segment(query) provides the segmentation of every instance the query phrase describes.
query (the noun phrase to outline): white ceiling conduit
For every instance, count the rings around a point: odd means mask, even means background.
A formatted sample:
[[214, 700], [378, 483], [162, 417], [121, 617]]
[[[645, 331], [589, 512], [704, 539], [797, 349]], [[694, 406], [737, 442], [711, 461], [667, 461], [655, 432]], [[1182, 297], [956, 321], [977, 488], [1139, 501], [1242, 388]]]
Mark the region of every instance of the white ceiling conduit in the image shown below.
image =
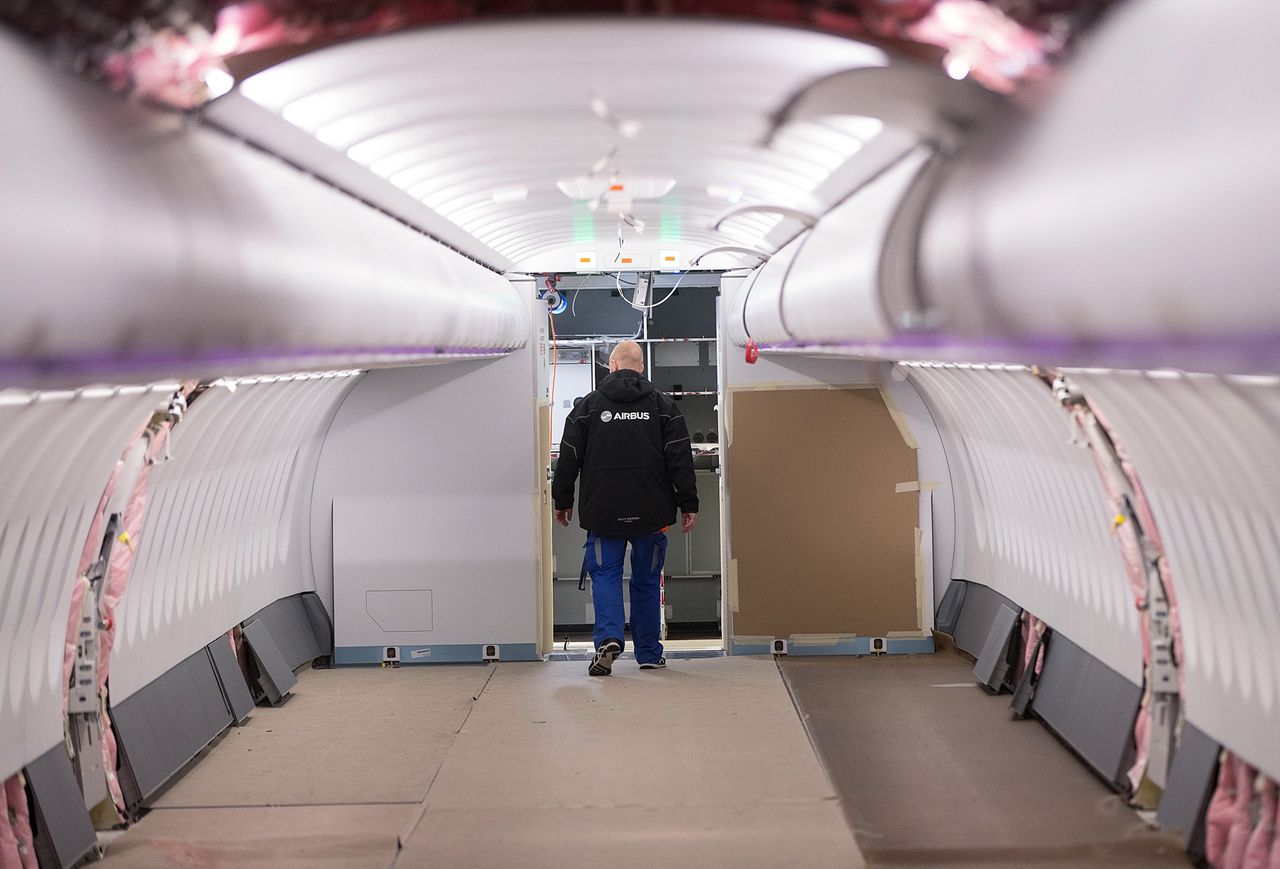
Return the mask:
[[802, 345], [829, 345], [852, 341], [884, 341], [896, 331], [886, 312], [882, 259], [899, 204], [929, 158], [928, 149], [916, 148], [853, 196], [827, 214], [810, 233], [797, 254], [781, 290], [781, 318], [792, 340]]
[[[798, 221], [812, 228], [783, 273], [781, 283], [762, 283], [761, 290], [741, 295], [741, 304], [752, 306], [757, 315], [743, 318], [753, 325], [749, 335], [763, 350], [807, 348], [835, 349], [883, 343], [924, 321], [915, 280], [916, 237], [940, 163], [982, 125], [998, 122], [1011, 111], [1005, 100], [970, 81], [953, 81], [939, 70], [905, 61], [889, 67], [845, 70], [814, 82], [791, 97], [776, 113], [768, 138], [774, 145], [799, 123], [864, 126], [869, 123], [885, 130], [876, 141], [885, 145], [850, 162], [847, 193], [818, 219]], [[777, 317], [763, 316], [763, 297], [776, 295]], [[721, 214], [716, 223], [729, 228], [735, 219]]]
[[507, 279], [265, 153], [174, 115], [149, 113], [49, 67], [47, 61], [13, 39], [0, 36], [0, 67], [24, 123], [8, 130], [0, 184], [6, 195], [0, 269], [11, 288], [0, 324], [0, 384], [79, 384], [108, 377], [125, 381], [159, 376], [213, 376], [245, 370], [261, 372], [398, 363], [507, 352], [528, 340], [528, 309]]
[[[411, 31], [322, 49], [272, 67], [245, 80], [240, 92], [440, 213], [523, 271], [574, 270], [580, 253], [589, 252], [600, 269], [616, 265], [620, 214], [634, 218], [623, 228], [624, 251], [645, 268], [659, 250], [678, 249], [681, 265], [707, 248], [728, 242], [774, 250], [765, 241], [780, 219], [777, 214], [750, 214], [713, 233], [706, 225], [730, 204], [769, 203], [807, 210], [829, 203], [828, 183], [880, 128], [878, 121], [796, 120], [763, 145], [773, 113], [797, 90], [836, 71], [885, 64], [881, 50], [842, 38], [790, 29], [725, 22], [617, 20], [508, 22]], [[747, 256], [728, 263], [749, 266]]]
[[790, 345], [795, 339], [787, 330], [782, 314], [782, 293], [788, 273], [810, 234], [805, 233], [786, 245], [756, 270], [758, 274], [743, 288], [734, 301], [736, 311], [730, 313], [730, 325], [731, 340], [742, 345], [751, 339], [758, 345]]
[[919, 145], [908, 150], [867, 179], [863, 187], [816, 222], [815, 227], [797, 236], [759, 268], [733, 302], [734, 309], [729, 312], [729, 340], [740, 347], [753, 340], [761, 350], [827, 349], [890, 340], [898, 330], [890, 314], [890, 301], [915, 295], [909, 267], [905, 276], [893, 268], [889, 234], [898, 227], [903, 202], [929, 163], [931, 151]]
[[[1209, 4], [1188, 0], [1137, 0], [1117, 6], [1064, 72], [1050, 99], [1019, 132], [976, 143], [939, 191], [921, 236], [921, 282], [947, 333], [971, 340], [1051, 341], [1056, 346], [1093, 345], [1095, 359], [1080, 364], [1211, 366], [1216, 370], [1270, 371], [1280, 362], [1280, 304], [1276, 289], [1280, 258], [1274, 227], [1280, 226], [1280, 116], [1273, 99], [1280, 90], [1280, 60], [1271, 43], [1280, 26], [1280, 3], [1237, 1]], [[1111, 359], [1110, 348], [1145, 348], [1145, 358]]]

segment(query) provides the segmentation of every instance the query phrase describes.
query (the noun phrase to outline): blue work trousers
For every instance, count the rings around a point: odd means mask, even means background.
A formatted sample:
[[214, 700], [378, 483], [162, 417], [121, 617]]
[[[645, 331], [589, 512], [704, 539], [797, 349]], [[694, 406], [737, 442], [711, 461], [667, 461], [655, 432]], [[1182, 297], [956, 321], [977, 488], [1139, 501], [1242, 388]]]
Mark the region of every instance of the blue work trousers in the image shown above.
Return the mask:
[[602, 537], [588, 531], [585, 547], [585, 566], [592, 579], [592, 593], [595, 615], [593, 638], [596, 648], [609, 639], [616, 640], [625, 647], [624, 627], [625, 615], [622, 588], [623, 561], [628, 543], [632, 549], [630, 587], [631, 623], [636, 659], [639, 663], [656, 663], [663, 655], [660, 633], [661, 579], [667, 544], [666, 533], [660, 532], [631, 538]]

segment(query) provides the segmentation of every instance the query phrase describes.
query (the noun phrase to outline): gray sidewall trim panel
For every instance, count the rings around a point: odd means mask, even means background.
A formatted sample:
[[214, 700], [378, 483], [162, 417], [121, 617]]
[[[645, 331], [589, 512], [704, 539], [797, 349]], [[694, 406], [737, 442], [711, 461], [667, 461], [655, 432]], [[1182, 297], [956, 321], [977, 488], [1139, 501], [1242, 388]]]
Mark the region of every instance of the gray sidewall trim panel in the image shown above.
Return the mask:
[[119, 740], [123, 773], [119, 778], [131, 814], [232, 723], [232, 717], [208, 647], [203, 647], [159, 678], [113, 707], [111, 713], [114, 728]]
[[1216, 785], [1217, 768], [1221, 746], [1202, 731], [1188, 722], [1185, 726], [1170, 768], [1167, 782], [1158, 808], [1157, 819], [1162, 827], [1183, 831], [1186, 850], [1196, 854], [1204, 854], [1204, 820], [1207, 806]]
[[40, 866], [49, 869], [72, 866], [91, 852], [96, 847], [96, 836], [65, 747], [59, 744], [30, 763], [25, 769], [25, 774], [34, 799], [36, 830], [36, 851]]
[[1120, 790], [1125, 767], [1132, 757], [1132, 734], [1143, 690], [1092, 656], [1059, 632], [1054, 632], [1047, 642], [1047, 651], [1031, 709], [1062, 738], [1108, 782]]
[[245, 620], [245, 625], [257, 621], [262, 623], [291, 671], [302, 665], [332, 652], [332, 629], [323, 605], [314, 593], [304, 593], [279, 599]]
[[980, 656], [990, 633], [992, 625], [1003, 606], [1018, 611], [1017, 604], [990, 588], [975, 582], [965, 582], [965, 589], [961, 609], [955, 621], [954, 636], [957, 647], [976, 658]]
[[245, 638], [258, 664], [258, 676], [261, 690], [272, 705], [278, 704], [293, 688], [296, 683], [296, 677], [292, 668], [277, 645], [265, 621], [261, 619], [255, 619], [246, 623], [243, 628]]
[[226, 637], [221, 637], [207, 647], [227, 704], [233, 715], [235, 723], [242, 723], [252, 711], [255, 705], [250, 691], [235, 653]]
[[959, 618], [965, 602], [968, 583], [962, 580], [951, 580], [937, 607], [935, 622], [936, 629], [942, 633], [955, 636]]

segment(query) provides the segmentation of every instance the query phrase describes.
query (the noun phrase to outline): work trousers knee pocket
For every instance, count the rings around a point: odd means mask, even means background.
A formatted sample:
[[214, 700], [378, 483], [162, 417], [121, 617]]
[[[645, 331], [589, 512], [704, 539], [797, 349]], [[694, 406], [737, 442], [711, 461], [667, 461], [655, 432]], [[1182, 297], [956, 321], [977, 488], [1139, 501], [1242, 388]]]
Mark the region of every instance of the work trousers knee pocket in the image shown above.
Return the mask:
[[668, 539], [665, 533], [659, 533], [654, 541], [650, 563], [650, 574], [656, 576], [661, 572], [665, 563], [665, 554], [668, 543]]
[[584, 566], [588, 575], [593, 576], [603, 563], [604, 557], [601, 538], [589, 531], [584, 546]]
[[632, 585], [644, 588], [651, 586], [656, 590], [665, 562], [665, 555], [668, 540], [665, 533], [660, 533], [634, 538], [630, 541], [631, 549]]
[[584, 590], [587, 577], [594, 579], [596, 571], [598, 571], [603, 561], [600, 538], [592, 532], [588, 532], [584, 547], [583, 563], [580, 575], [580, 582], [579, 589]]

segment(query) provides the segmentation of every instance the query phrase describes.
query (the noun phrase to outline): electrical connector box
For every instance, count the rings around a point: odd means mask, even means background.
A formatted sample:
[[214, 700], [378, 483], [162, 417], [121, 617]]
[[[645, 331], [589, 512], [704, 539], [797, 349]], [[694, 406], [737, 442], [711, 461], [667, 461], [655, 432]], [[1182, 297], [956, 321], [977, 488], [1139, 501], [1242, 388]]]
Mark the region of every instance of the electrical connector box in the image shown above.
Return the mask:
[[482, 660], [487, 661], [500, 661], [500, 646], [496, 644], [485, 644], [482, 649]]
[[788, 640], [784, 639], [776, 638], [772, 641], [772, 655], [788, 655]]

